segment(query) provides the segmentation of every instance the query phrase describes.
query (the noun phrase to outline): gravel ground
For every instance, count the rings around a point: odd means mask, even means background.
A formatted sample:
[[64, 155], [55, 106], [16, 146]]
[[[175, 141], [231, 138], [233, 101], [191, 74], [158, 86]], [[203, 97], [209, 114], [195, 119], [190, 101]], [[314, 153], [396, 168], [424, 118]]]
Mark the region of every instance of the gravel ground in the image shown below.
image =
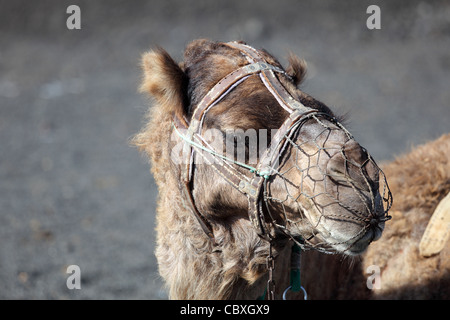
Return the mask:
[[[340, 113], [348, 113], [350, 130], [378, 161], [390, 160], [415, 145], [433, 139], [449, 131], [450, 109], [450, 1], [246, 1], [188, 1], [24, 1], [0, 0], [0, 299], [167, 299], [167, 294], [158, 275], [154, 249], [154, 219], [157, 190], [145, 159], [128, 144], [129, 138], [140, 129], [147, 106], [147, 100], [136, 92], [140, 78], [139, 57], [146, 50], [159, 44], [179, 60], [186, 44], [197, 37], [225, 41], [241, 39], [256, 47], [264, 47], [285, 63], [288, 49], [307, 59], [310, 73], [302, 88]], [[71, 3], [81, 7], [81, 30], [68, 30], [66, 9]], [[372, 3], [381, 7], [381, 30], [368, 30], [366, 9]], [[80, 266], [81, 290], [69, 290], [66, 285], [68, 265]]]

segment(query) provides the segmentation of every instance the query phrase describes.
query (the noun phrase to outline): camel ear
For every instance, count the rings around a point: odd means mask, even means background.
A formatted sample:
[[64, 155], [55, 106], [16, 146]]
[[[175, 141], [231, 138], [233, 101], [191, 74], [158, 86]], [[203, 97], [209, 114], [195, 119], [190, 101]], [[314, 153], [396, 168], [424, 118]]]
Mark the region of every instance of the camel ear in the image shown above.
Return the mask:
[[287, 69], [286, 70], [287, 74], [293, 79], [295, 85], [298, 86], [304, 79], [306, 75], [307, 70], [307, 66], [305, 60], [301, 59], [292, 53], [289, 53], [288, 62], [289, 60], [289, 65]]
[[170, 56], [164, 49], [160, 48], [146, 53], [142, 57], [143, 80], [140, 87], [141, 92], [150, 94], [156, 101], [161, 109], [163, 107], [165, 112], [175, 113], [181, 117], [184, 113], [184, 107], [187, 100], [187, 76], [176, 62]]

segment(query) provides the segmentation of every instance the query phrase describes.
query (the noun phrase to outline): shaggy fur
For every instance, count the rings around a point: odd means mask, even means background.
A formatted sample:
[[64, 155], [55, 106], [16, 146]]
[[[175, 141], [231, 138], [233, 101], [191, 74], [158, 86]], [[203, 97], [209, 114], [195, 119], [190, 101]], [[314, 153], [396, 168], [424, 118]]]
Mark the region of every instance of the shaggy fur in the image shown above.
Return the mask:
[[[386, 223], [386, 227], [382, 238], [370, 245], [361, 259], [348, 263], [340, 256], [326, 256], [313, 252], [304, 252], [302, 261], [303, 265], [302, 272], [304, 285], [312, 299], [450, 299], [450, 247], [448, 243], [440, 253], [428, 258], [419, 255], [419, 244], [430, 218], [439, 202], [450, 190], [450, 133], [436, 140], [421, 146], [385, 165], [383, 169], [389, 179], [391, 190], [394, 196], [394, 204], [391, 211], [392, 220]], [[368, 290], [365, 279], [372, 273], [365, 273], [370, 265], [377, 265], [381, 271], [381, 289]]]
[[[156, 102], [150, 110], [145, 127], [133, 138], [133, 143], [150, 158], [154, 177], [159, 189], [157, 212], [157, 239], [156, 254], [160, 273], [168, 285], [170, 299], [254, 299], [263, 293], [268, 278], [266, 263], [269, 244], [258, 236], [248, 217], [248, 199], [223, 179], [219, 178], [210, 165], [195, 165], [193, 189], [192, 193], [198, 209], [211, 223], [217, 245], [213, 245], [205, 235], [198, 222], [185, 204], [181, 194], [182, 168], [173, 161], [172, 152], [177, 141], [172, 135], [172, 115], [189, 118], [193, 109], [204, 95], [221, 79], [232, 71], [249, 63], [243, 55], [226, 45], [206, 40], [197, 40], [187, 46], [184, 56], [184, 62], [178, 65], [162, 48], [144, 55], [142, 65], [144, 73], [141, 91], [148, 93]], [[223, 131], [230, 129], [278, 129], [288, 115], [264, 86], [257, 75], [252, 75], [228, 94], [207, 113], [203, 127], [218, 128]], [[296, 84], [301, 82], [306, 72], [304, 61], [291, 55], [287, 75], [280, 75], [280, 80], [288, 92], [306, 106], [335, 117], [329, 108], [296, 88]], [[283, 291], [288, 285], [290, 249], [291, 245], [286, 238], [279, 237], [274, 242], [276, 297], [280, 298]], [[315, 145], [322, 139], [340, 146], [347, 140], [346, 133], [336, 130], [332, 136], [316, 136]], [[317, 228], [327, 222], [332, 230], [338, 224], [358, 228], [364, 226], [335, 219], [321, 219], [313, 226]], [[308, 122], [302, 126], [302, 132], [299, 136], [322, 132], [322, 124], [315, 123], [316, 127]], [[279, 181], [278, 187], [275, 177], [271, 183], [271, 192], [286, 191], [285, 181]], [[280, 64], [268, 52], [261, 51], [267, 62], [281, 68]], [[353, 141], [354, 161], [363, 153], [361, 147]], [[346, 191], [354, 191], [349, 187], [338, 187], [342, 198], [347, 198]], [[298, 206], [286, 210], [286, 215], [299, 215]], [[324, 165], [332, 154], [322, 153], [320, 165]], [[314, 209], [305, 196], [303, 206], [309, 208], [309, 216]], [[311, 177], [302, 184], [303, 189], [309, 184], [316, 185]], [[292, 183], [290, 195], [298, 192], [299, 187]], [[359, 196], [352, 207], [363, 204]], [[284, 163], [300, 160], [292, 157]], [[312, 166], [308, 171], [314, 172], [318, 166]], [[303, 148], [308, 151], [308, 145], [303, 143]], [[334, 210], [330, 204], [325, 210]], [[291, 169], [287, 174], [296, 174]], [[307, 161], [311, 158], [307, 157], [301, 161]], [[291, 205], [287, 200], [285, 206]]]
[[[247, 217], [247, 200], [227, 185], [223, 186], [217, 180], [214, 185], [219, 191], [211, 190], [212, 184], [197, 183], [194, 193], [200, 211], [209, 215], [209, 219], [214, 219], [214, 235], [221, 249], [214, 249], [190, 211], [185, 206], [180, 191], [180, 169], [171, 162], [172, 138], [171, 140], [173, 114], [188, 115], [204, 94], [220, 79], [233, 70], [247, 63], [243, 56], [231, 59], [224, 57], [223, 53], [231, 48], [205, 40], [196, 40], [186, 47], [184, 63], [177, 65], [164, 50], [160, 49], [144, 54], [142, 65], [144, 73], [141, 91], [148, 93], [155, 101], [154, 107], [148, 113], [145, 127], [131, 142], [151, 159], [152, 171], [159, 190], [157, 213], [157, 248], [155, 253], [158, 259], [159, 270], [169, 287], [169, 296], [173, 299], [254, 299], [263, 293], [267, 279], [261, 276], [267, 271], [265, 266], [268, 249], [268, 243], [259, 238]], [[225, 107], [221, 102], [210, 112], [205, 120], [205, 124], [212, 124], [211, 118], [223, 128], [246, 128], [251, 127], [257, 129], [265, 127], [278, 128], [286, 116], [282, 110], [273, 108], [270, 119], [266, 116], [268, 106], [278, 104], [268, 92], [260, 90], [261, 84], [255, 76], [247, 80], [247, 86], [236, 88], [227, 98], [227, 105], [234, 105], [234, 110], [225, 117], [220, 115]], [[289, 248], [285, 242], [279, 242], [274, 249], [274, 255], [281, 257], [275, 262], [282, 267], [288, 264]], [[291, 58], [293, 65], [288, 69], [299, 83], [305, 73], [300, 59]], [[214, 208], [202, 194], [215, 193], [229, 197], [221, 200], [221, 208]], [[207, 168], [198, 167], [199, 175], [214, 176], [213, 173], [204, 172]], [[282, 272], [275, 280], [279, 283], [285, 282], [286, 272]], [[306, 96], [302, 98], [312, 104], [321, 104]], [[281, 66], [267, 55], [268, 62]], [[242, 108], [249, 105], [261, 106], [260, 108]], [[294, 91], [292, 84], [286, 83], [287, 87]], [[262, 100], [255, 102], [255, 97]]]
[[142, 66], [144, 77], [140, 88], [140, 92], [145, 93], [151, 93], [156, 100], [156, 102], [162, 109], [171, 114], [176, 113], [180, 118], [183, 114], [183, 110], [187, 100], [187, 94], [186, 89], [188, 80], [185, 74], [181, 69], [165, 50], [158, 48], [157, 50], [148, 52], [142, 56]]

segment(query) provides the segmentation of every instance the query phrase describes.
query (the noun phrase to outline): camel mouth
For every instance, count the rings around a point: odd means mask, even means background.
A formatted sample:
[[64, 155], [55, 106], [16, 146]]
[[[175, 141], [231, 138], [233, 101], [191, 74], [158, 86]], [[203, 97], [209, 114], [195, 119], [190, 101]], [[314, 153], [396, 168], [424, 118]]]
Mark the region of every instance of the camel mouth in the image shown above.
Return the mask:
[[[385, 227], [385, 223], [390, 217], [385, 215], [384, 210], [380, 210], [382, 203], [380, 203], [376, 206], [374, 211], [369, 212], [362, 217], [360, 216], [360, 210], [348, 211], [349, 207], [344, 209], [336, 204], [330, 206], [326, 212], [322, 212], [319, 216], [319, 209], [316, 208], [316, 215], [309, 217], [308, 223], [314, 224], [313, 233], [314, 237], [309, 237], [308, 243], [312, 247], [328, 253], [338, 253], [351, 256], [361, 255], [371, 243], [377, 241], [381, 237]], [[306, 227], [298, 233], [305, 234]], [[364, 206], [371, 204], [360, 204]]]
[[318, 195], [313, 197], [299, 197], [296, 202], [298, 210], [294, 212], [285, 212], [285, 217], [289, 217], [286, 222], [286, 230], [294, 237], [294, 241], [301, 243], [304, 248], [309, 248], [328, 253], [338, 253], [353, 256], [363, 253], [371, 243], [379, 239], [384, 231], [385, 223], [389, 218], [386, 210], [389, 206], [384, 206], [386, 200], [380, 190], [367, 190], [355, 192], [352, 187], [345, 187], [353, 192], [347, 194], [346, 200], [322, 192]]
[[350, 256], [358, 256], [365, 252], [370, 244], [381, 238], [385, 225], [384, 221], [375, 224], [371, 223], [360, 227], [359, 230], [357, 228], [348, 233], [336, 233], [335, 228], [331, 231], [322, 225], [314, 228], [312, 232], [298, 232], [294, 237], [294, 241], [301, 244], [302, 246], [311, 248], [322, 252], [334, 254], [338, 253]]
[[365, 252], [371, 243], [377, 241], [381, 236], [383, 232], [384, 228], [384, 221], [375, 226], [371, 226], [367, 228], [366, 232], [356, 241], [351, 244], [349, 248], [341, 252], [351, 256], [355, 256], [360, 255]]

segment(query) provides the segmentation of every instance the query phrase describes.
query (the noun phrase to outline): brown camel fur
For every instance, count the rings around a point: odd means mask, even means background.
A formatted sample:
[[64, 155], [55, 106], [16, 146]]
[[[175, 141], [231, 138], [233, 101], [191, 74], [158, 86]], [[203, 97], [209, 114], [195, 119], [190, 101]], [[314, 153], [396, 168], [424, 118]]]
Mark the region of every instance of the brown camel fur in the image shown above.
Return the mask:
[[[326, 256], [316, 252], [304, 252], [302, 263], [303, 283], [312, 299], [450, 299], [450, 246], [448, 242], [441, 252], [430, 257], [424, 257], [419, 254], [419, 244], [430, 218], [439, 202], [450, 192], [450, 134], [446, 134], [436, 140], [417, 147], [408, 153], [383, 166], [384, 171], [389, 178], [390, 186], [395, 199], [391, 212], [393, 218], [387, 226], [381, 239], [373, 243], [360, 258], [350, 262], [338, 256]], [[380, 288], [367, 289], [367, 280], [373, 273], [368, 267], [377, 266], [380, 271]]]
[[[170, 299], [255, 299], [264, 292], [268, 276], [266, 261], [270, 244], [259, 237], [248, 216], [248, 199], [221, 177], [207, 164], [194, 165], [192, 194], [199, 211], [211, 223], [216, 243], [210, 241], [191, 212], [182, 193], [182, 167], [174, 158], [174, 147], [184, 142], [174, 134], [173, 116], [189, 119], [194, 109], [211, 88], [232, 71], [249, 63], [246, 57], [238, 50], [225, 44], [198, 39], [187, 46], [182, 63], [178, 64], [161, 48], [143, 55], [142, 66], [144, 73], [141, 90], [154, 98], [154, 105], [148, 113], [146, 125], [132, 142], [151, 159], [153, 174], [159, 190], [157, 213], [157, 243], [156, 254], [160, 273], [168, 285]], [[354, 141], [336, 120], [330, 108], [296, 88], [306, 71], [304, 62], [291, 55], [289, 68], [278, 75], [279, 81], [292, 97], [307, 107], [320, 112], [320, 120], [311, 118], [303, 123], [279, 169], [279, 173], [267, 180], [270, 199], [282, 199], [277, 202], [266, 200], [267, 207], [274, 215], [268, 223], [275, 238], [273, 242], [273, 254], [275, 258], [275, 295], [278, 299], [288, 285], [290, 248], [293, 239], [313, 237], [337, 251], [352, 255], [360, 254], [374, 240], [379, 237], [384, 226], [384, 213], [378, 188], [379, 171], [365, 150]], [[289, 115], [266, 88], [258, 75], [253, 74], [230, 92], [206, 114], [203, 129], [216, 129], [223, 133], [230, 129], [278, 129]], [[282, 66], [266, 51], [258, 51], [266, 62], [280, 70]], [[292, 238], [281, 235], [275, 224], [284, 224]], [[201, 156], [195, 151], [195, 161]], [[246, 172], [241, 167], [235, 167], [241, 172]]]

